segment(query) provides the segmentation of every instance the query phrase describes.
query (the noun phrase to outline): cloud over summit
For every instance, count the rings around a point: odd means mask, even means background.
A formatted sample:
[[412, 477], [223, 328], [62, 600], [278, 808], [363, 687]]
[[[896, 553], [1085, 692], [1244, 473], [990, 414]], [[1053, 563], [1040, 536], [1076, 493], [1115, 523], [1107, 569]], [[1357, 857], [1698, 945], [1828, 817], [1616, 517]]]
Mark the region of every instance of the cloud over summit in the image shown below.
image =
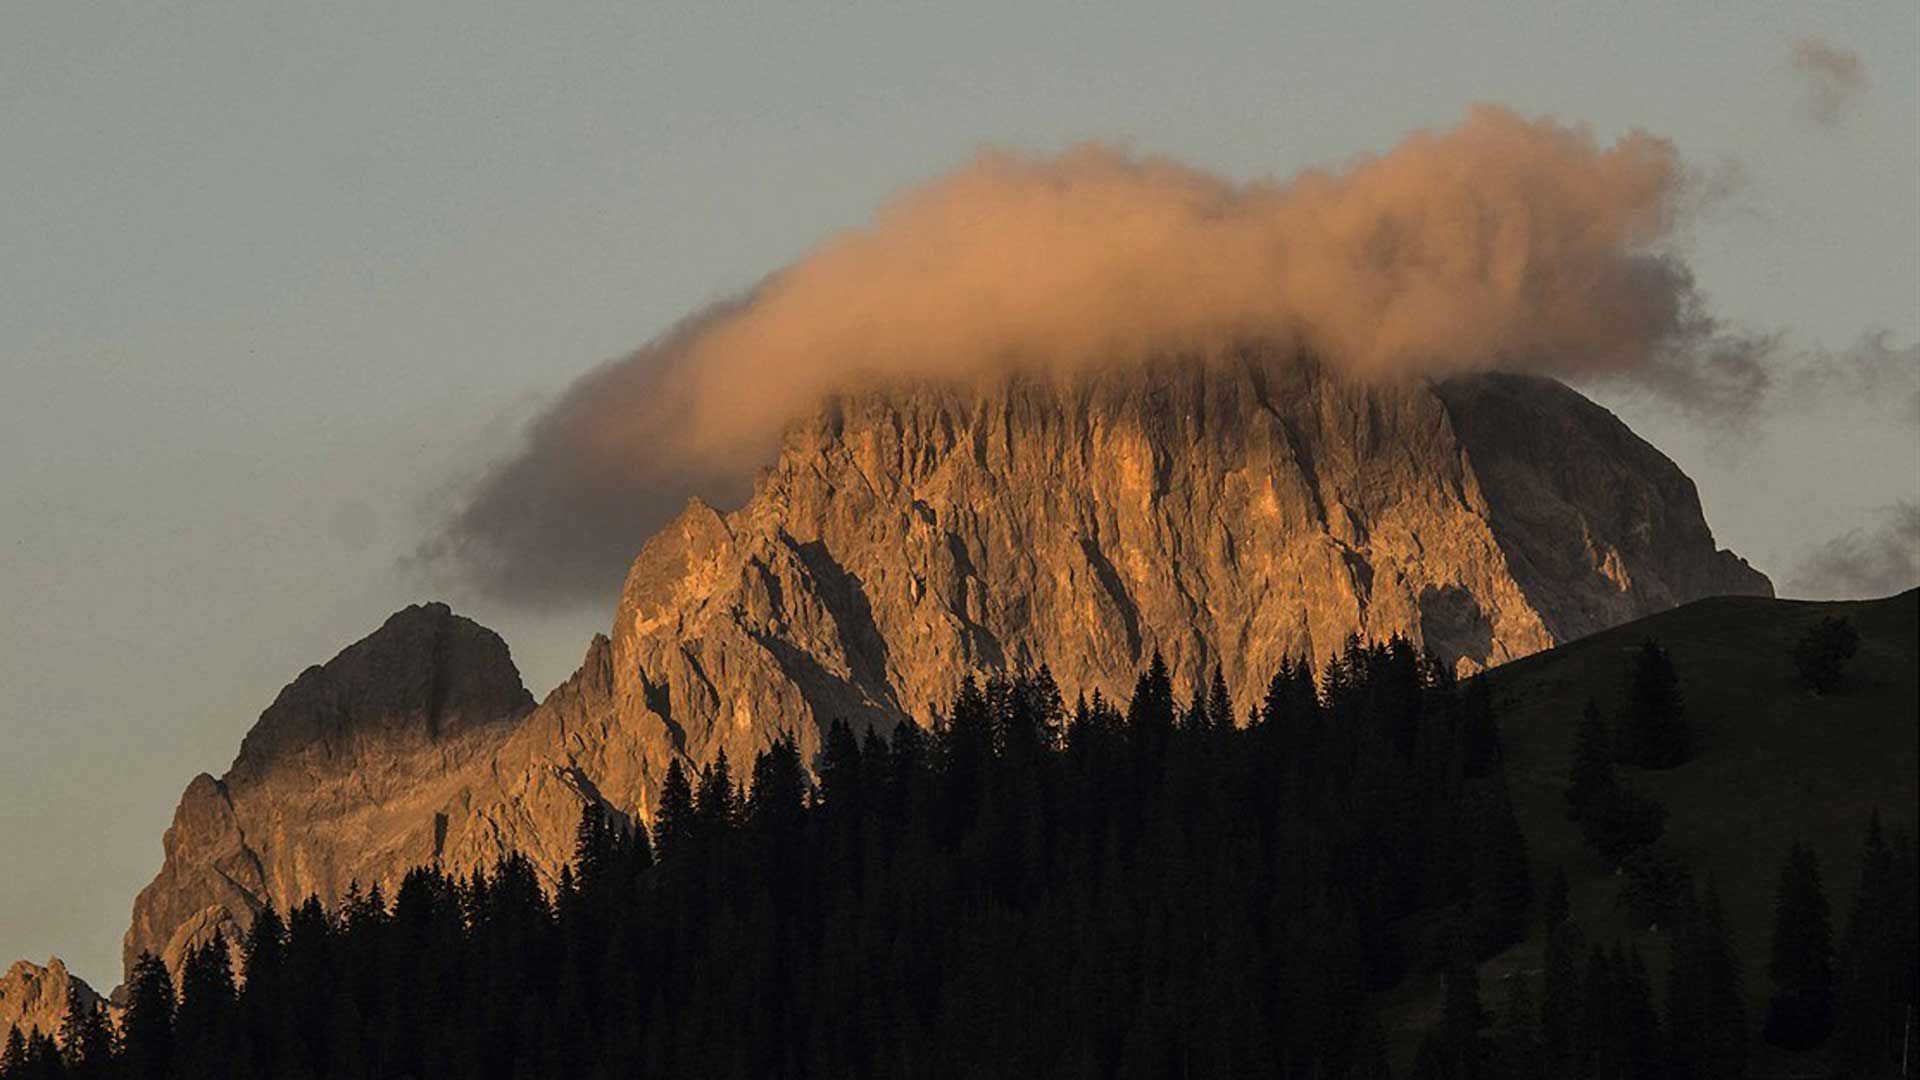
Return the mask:
[[1765, 380], [1744, 343], [1717, 336], [1684, 263], [1668, 248], [1688, 181], [1672, 144], [1640, 131], [1604, 144], [1583, 128], [1481, 105], [1453, 129], [1415, 133], [1386, 153], [1281, 181], [1233, 182], [1180, 162], [1090, 143], [1053, 156], [994, 149], [888, 202], [865, 226], [831, 237], [738, 300], [703, 313], [657, 341], [582, 378], [528, 429], [526, 446], [484, 478], [421, 555], [430, 564], [515, 601], [605, 594], [645, 536], [693, 492], [735, 489], [769, 456], [783, 427], [853, 379], [991, 376], [1014, 368], [1056, 371], [1267, 341], [1279, 356], [1301, 347], [1367, 377], [1425, 376], [1498, 368], [1579, 377], [1631, 379], [1693, 407], [1747, 406]]

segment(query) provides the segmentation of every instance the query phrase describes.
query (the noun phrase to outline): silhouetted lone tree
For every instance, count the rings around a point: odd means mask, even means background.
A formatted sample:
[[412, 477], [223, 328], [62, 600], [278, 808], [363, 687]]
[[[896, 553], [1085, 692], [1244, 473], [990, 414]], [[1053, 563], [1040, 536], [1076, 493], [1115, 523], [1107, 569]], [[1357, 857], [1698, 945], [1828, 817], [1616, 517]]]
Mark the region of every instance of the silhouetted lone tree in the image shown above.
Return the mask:
[[1845, 665], [1856, 655], [1860, 636], [1847, 618], [1827, 616], [1805, 633], [1795, 644], [1793, 657], [1802, 681], [1817, 694], [1827, 695], [1841, 688]]

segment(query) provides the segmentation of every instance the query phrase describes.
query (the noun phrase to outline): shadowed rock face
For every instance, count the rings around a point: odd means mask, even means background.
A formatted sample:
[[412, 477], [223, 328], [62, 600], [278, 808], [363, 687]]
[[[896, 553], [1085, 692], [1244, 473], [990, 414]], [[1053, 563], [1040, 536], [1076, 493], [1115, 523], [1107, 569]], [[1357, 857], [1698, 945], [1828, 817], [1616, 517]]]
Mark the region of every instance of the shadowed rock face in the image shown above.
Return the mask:
[[625, 582], [610, 637], [595, 639], [579, 672], [532, 712], [498, 638], [438, 606], [410, 609], [327, 665], [304, 673], [260, 720], [226, 779], [196, 778], [167, 835], [167, 864], [138, 901], [126, 949], [179, 949], [271, 901], [284, 907], [313, 891], [332, 903], [352, 879], [391, 888], [407, 866], [437, 857], [461, 869], [517, 847], [550, 873], [567, 857], [583, 799], [644, 820], [673, 757], [703, 765], [723, 750], [738, 764], [788, 730], [810, 757], [834, 717], [885, 725], [930, 719], [969, 671], [1049, 666], [1064, 689], [1122, 696], [1155, 649], [1189, 686], [1220, 665], [1238, 702], [1253, 701], [1283, 657], [1325, 658], [1350, 636], [1405, 635], [1466, 669], [1496, 664], [1701, 595], [1772, 592], [1766, 578], [1714, 545], [1690, 480], [1606, 411], [1551, 380], [1498, 376], [1380, 386], [1334, 377], [1310, 365], [1238, 362], [1115, 373], [1070, 384], [1018, 380], [991, 388], [922, 386], [848, 394], [793, 431], [745, 506], [725, 515], [697, 501], [644, 545]]
[[1487, 499], [1487, 518], [1512, 574], [1557, 641], [1572, 640], [1707, 595], [1774, 595], [1770, 580], [1733, 553], [1716, 549], [1692, 480], [1610, 413], [1558, 382], [1536, 377], [1489, 375], [1446, 381], [1435, 386]]
[[23, 961], [16, 962], [0, 978], [0, 1034], [17, 1027], [24, 1036], [36, 1030], [59, 1039], [66, 1010], [69, 991], [77, 993], [84, 1004], [100, 1004], [103, 1000], [91, 987], [77, 976], [71, 974], [59, 958], [50, 958], [45, 966]]

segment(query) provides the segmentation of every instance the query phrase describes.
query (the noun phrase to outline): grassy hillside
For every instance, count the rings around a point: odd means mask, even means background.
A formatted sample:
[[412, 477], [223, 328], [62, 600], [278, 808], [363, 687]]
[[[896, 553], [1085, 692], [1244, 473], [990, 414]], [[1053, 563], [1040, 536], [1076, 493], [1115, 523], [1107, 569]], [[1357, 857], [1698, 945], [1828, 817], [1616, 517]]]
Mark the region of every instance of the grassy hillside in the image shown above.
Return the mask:
[[[1703, 747], [1692, 762], [1668, 771], [1620, 770], [1623, 780], [1668, 805], [1667, 843], [1689, 862], [1697, 882], [1716, 877], [1743, 961], [1755, 1029], [1771, 989], [1766, 974], [1776, 884], [1786, 853], [1797, 840], [1817, 853], [1838, 936], [1853, 899], [1858, 855], [1869, 815], [1877, 806], [1888, 829], [1915, 830], [1920, 774], [1920, 589], [1878, 601], [1821, 603], [1738, 597], [1706, 599], [1502, 667], [1493, 674], [1514, 797], [1540, 890], [1557, 865], [1566, 868], [1574, 913], [1592, 941], [1636, 941], [1655, 973], [1656, 993], [1665, 980], [1665, 942], [1659, 934], [1632, 932], [1616, 902], [1621, 887], [1612, 867], [1582, 845], [1577, 826], [1564, 818], [1562, 798], [1581, 710], [1590, 696], [1611, 719], [1623, 694], [1633, 649], [1649, 636], [1663, 643], [1673, 658]], [[1790, 656], [1794, 643], [1807, 628], [1826, 615], [1845, 615], [1861, 633], [1860, 652], [1848, 668], [1846, 686], [1834, 696], [1820, 697], [1802, 687]], [[1528, 940], [1489, 962], [1482, 975], [1488, 1007], [1498, 1009], [1505, 998], [1502, 979], [1518, 969], [1533, 973], [1536, 996], [1543, 943], [1537, 923]], [[1401, 1045], [1438, 1010], [1432, 986], [1411, 987], [1388, 1016]]]

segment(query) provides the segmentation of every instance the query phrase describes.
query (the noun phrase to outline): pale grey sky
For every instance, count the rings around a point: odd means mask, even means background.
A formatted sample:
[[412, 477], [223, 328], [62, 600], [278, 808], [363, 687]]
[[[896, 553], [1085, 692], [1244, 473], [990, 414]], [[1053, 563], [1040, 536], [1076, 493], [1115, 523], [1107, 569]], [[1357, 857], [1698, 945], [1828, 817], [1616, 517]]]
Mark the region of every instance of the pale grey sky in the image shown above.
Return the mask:
[[[1697, 478], [1718, 536], [1785, 584], [1816, 546], [1915, 500], [1920, 451], [1906, 390], [1815, 393], [1785, 377], [1811, 352], [1840, 357], [1873, 332], [1897, 359], [1920, 337], [1920, 18], [1909, 0], [1860, 4], [1323, 5], [773, 4], [137, 3], [15, 0], [0, 11], [0, 962], [55, 953], [110, 987], [133, 893], [158, 869], [161, 833], [192, 774], [224, 771], [245, 730], [282, 684], [427, 592], [397, 568], [446, 505], [448, 486], [511, 449], [520, 421], [590, 365], [636, 346], [701, 304], [737, 291], [906, 185], [954, 165], [984, 142], [1051, 150], [1086, 137], [1117, 139], [1245, 179], [1385, 149], [1413, 128], [1453, 124], [1475, 100], [1590, 124], [1605, 139], [1637, 126], [1674, 139], [1689, 165], [1730, 185], [1684, 236], [1685, 251], [1717, 313], [1738, 330], [1782, 335], [1783, 404], [1745, 433], [1696, 424], [1656, 403], [1602, 395]], [[535, 615], [446, 597], [507, 636], [536, 695], [565, 676], [608, 611]], [[1857, 56], [1864, 79], [1816, 82], [1795, 51], [1803, 37]]]

